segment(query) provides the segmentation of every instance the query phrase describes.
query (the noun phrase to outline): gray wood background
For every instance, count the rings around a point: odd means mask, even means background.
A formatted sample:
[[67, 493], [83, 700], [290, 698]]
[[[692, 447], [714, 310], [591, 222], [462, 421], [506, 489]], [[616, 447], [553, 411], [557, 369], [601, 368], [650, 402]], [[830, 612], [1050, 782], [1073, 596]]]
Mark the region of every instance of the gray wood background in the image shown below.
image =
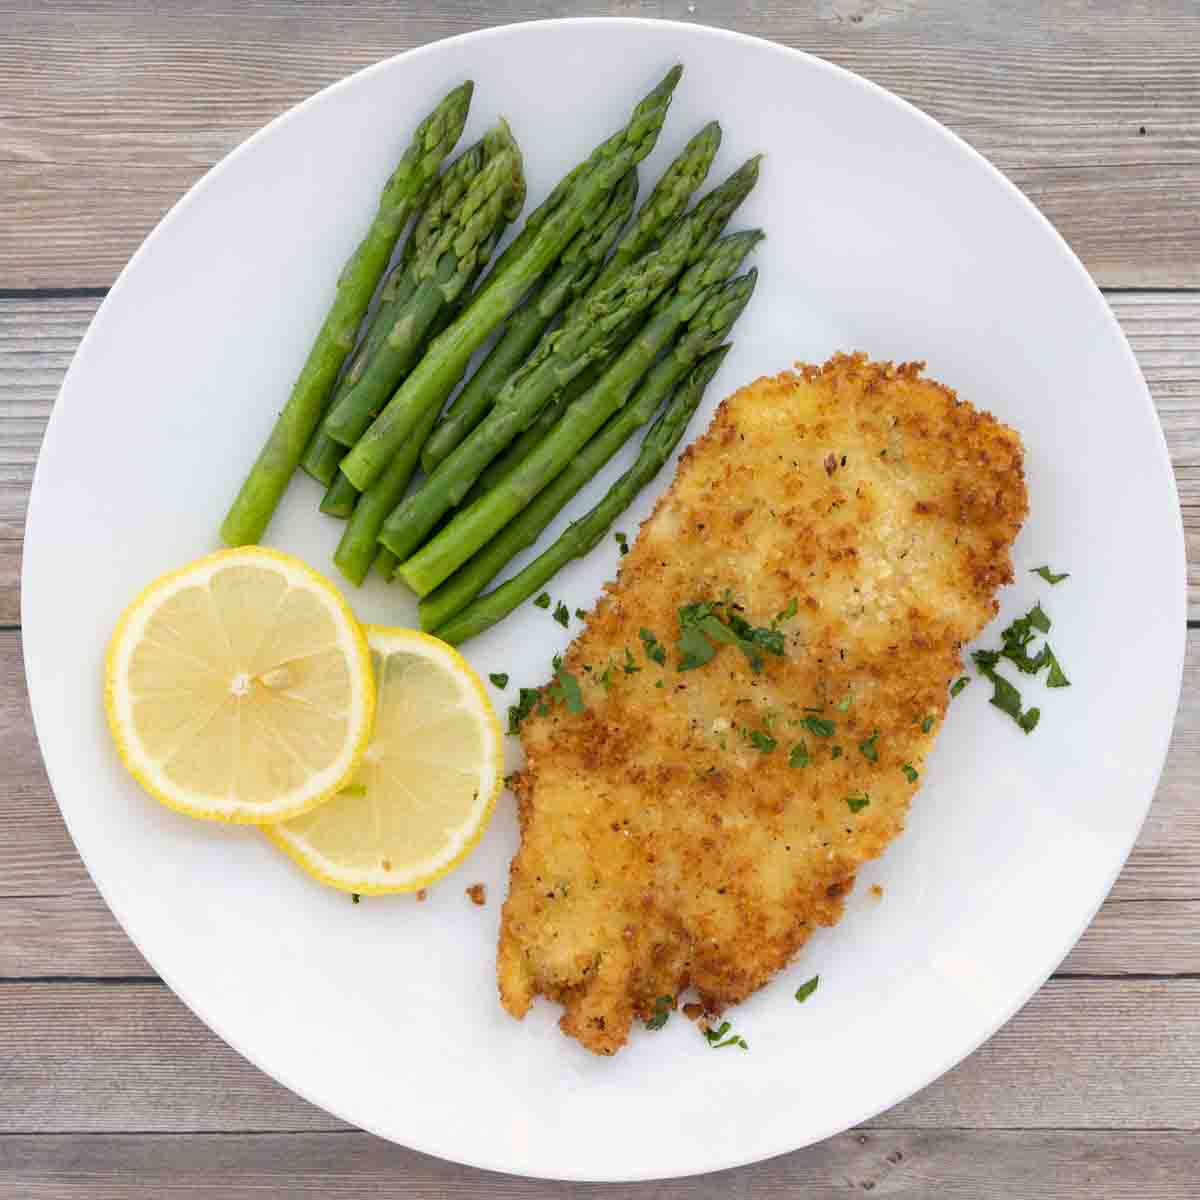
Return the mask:
[[869, 76], [942, 120], [999, 165], [1058, 226], [1106, 292], [1146, 373], [1168, 437], [1192, 559], [1190, 614], [1200, 616], [1200, 264], [1200, 5], [1194, 0], [803, 0], [684, 0], [538, 3], [534, 0], [223, 1], [153, 0], [0, 0], [0, 1196], [20, 1200], [297, 1197], [548, 1198], [879, 1196], [1036, 1200], [1042, 1197], [1175, 1198], [1200, 1196], [1200, 621], [1192, 621], [1182, 704], [1168, 765], [1140, 841], [1100, 916], [1051, 981], [1002, 1032], [946, 1077], [869, 1125], [783, 1158], [701, 1179], [609, 1188], [524, 1181], [467, 1170], [389, 1145], [342, 1125], [259, 1074], [199, 1023], [159, 981], [112, 920], [72, 848], [47, 785], [23, 689], [18, 587], [24, 512], [35, 456], [62, 375], [107, 286], [165, 209], [208, 167], [272, 116], [348, 72], [415, 45], [489, 24], [560, 15], [645, 15], [727, 26], [806, 49]]

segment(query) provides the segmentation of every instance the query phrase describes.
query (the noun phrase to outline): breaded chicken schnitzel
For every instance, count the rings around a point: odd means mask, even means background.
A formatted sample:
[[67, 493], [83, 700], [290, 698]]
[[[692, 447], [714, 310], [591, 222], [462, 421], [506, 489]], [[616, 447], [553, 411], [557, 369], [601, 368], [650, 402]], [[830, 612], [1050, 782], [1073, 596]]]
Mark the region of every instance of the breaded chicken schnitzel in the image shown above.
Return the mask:
[[900, 832], [945, 711], [964, 643], [975, 637], [997, 611], [996, 589], [1013, 578], [1009, 551], [1028, 509], [1018, 434], [921, 375], [922, 364], [893, 365], [840, 354], [827, 364], [756, 381], [723, 401], [708, 431], [683, 454], [674, 482], [660, 500], [521, 733], [527, 764], [517, 780], [522, 841], [512, 865], [499, 942], [498, 977], [504, 1007], [520, 1019], [539, 993], [565, 1006], [560, 1028], [599, 1055], [623, 1046], [634, 1020], [651, 1017], [657, 999], [694, 990], [709, 1013], [742, 1000], [786, 966], [817, 926], [836, 924], [857, 871]]

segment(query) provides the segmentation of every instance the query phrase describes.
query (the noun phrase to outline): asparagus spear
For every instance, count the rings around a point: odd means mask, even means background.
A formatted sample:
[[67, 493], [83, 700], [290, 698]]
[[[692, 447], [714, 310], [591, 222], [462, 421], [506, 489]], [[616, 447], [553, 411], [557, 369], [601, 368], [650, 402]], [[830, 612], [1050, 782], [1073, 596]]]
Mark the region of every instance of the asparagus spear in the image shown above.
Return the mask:
[[[496, 484], [531, 453], [533, 449], [546, 435], [569, 405], [600, 378], [640, 328], [640, 319], [636, 317], [610, 338], [608, 354], [596, 360], [558, 393], [533, 423], [516, 438], [506, 451], [488, 465], [458, 504], [467, 507]], [[757, 179], [760, 156], [749, 160], [706, 200], [714, 205], [722, 191], [728, 196], [743, 195], [752, 188]], [[637, 229], [630, 230], [585, 299], [594, 293], [609, 274], [609, 269], [622, 249], [628, 250], [634, 243], [645, 244], [654, 239], [653, 228], [646, 226], [640, 241], [635, 236]], [[715, 124], [699, 133], [691, 145], [701, 143], [710, 128], [720, 129]], [[668, 222], [671, 210], [664, 200], [660, 211]], [[639, 218], [656, 202], [653, 195], [639, 214]], [[669, 171], [660, 182], [659, 189], [668, 181]], [[707, 247], [707, 242], [698, 243], [700, 252]], [[686, 157], [682, 154], [673, 166], [682, 163]], [[574, 313], [569, 312], [566, 319], [570, 320]], [[682, 196], [681, 203], [686, 203], [686, 196]]]
[[387, 582], [391, 582], [399, 563], [395, 555], [383, 547], [379, 547], [372, 565], [373, 569]]
[[614, 251], [594, 285], [597, 290], [605, 286], [626, 267], [641, 256], [662, 237], [671, 224], [686, 208], [691, 196], [703, 182], [721, 142], [721, 127], [714, 120], [702, 128], [668, 167]]
[[385, 335], [369, 360], [361, 378], [339, 399], [326, 416], [322, 428], [332, 439], [352, 447], [415, 363], [426, 332], [440, 310], [463, 293], [475, 273], [481, 246], [501, 221], [516, 215], [510, 211], [513, 196], [524, 194], [520, 186], [520, 158], [505, 126], [495, 133], [495, 142], [509, 144], [488, 156], [456, 210], [432, 245], [418, 256], [411, 269], [418, 285], [410, 301], [398, 309]]
[[[326, 498], [331, 507], [345, 508], [344, 515], [351, 518], [335, 552], [334, 561], [345, 577], [357, 585], [363, 582], [378, 551], [377, 538], [385, 518], [400, 501], [417, 467], [420, 452], [437, 418], [437, 410], [433, 409], [422, 418], [422, 423], [398, 452], [383, 473], [361, 497], [343, 474], [339, 473]], [[481, 249], [476, 268], [475, 282], [484, 269], [503, 233], [504, 225], [498, 225]], [[439, 316], [430, 332], [434, 336], [453, 321], [466, 300], [464, 296], [455, 305], [447, 306]], [[342, 485], [354, 496], [348, 506], [335, 494]], [[380, 569], [386, 568], [389, 581], [394, 573], [396, 562], [389, 564], [385, 560]], [[322, 511], [329, 511], [323, 502]]]
[[[629, 266], [609, 285], [577, 308], [574, 314], [552, 337], [545, 339], [524, 366], [504, 385], [491, 412], [406, 500], [387, 518], [380, 540], [402, 559], [416, 551], [441, 516], [462, 499], [484, 468], [533, 422], [555, 393], [594, 360], [607, 353], [610, 336], [652, 305], [679, 277], [696, 244], [709, 242], [728, 218], [730, 207], [727, 203], [702, 203], [672, 230], [661, 246]], [[717, 278], [728, 278], [749, 246], [736, 255], [725, 253], [709, 273], [698, 272], [688, 286], [698, 294]], [[677, 310], [686, 318], [686, 301], [680, 300]]]
[[[531, 546], [560, 511], [624, 445], [638, 429], [651, 420], [663, 400], [673, 392], [676, 382], [669, 373], [651, 372], [629, 403], [617, 411], [566, 468], [524, 508], [497, 536], [419, 603], [420, 628], [430, 632], [444, 625], [473, 600], [514, 556]], [[704, 358], [680, 388], [681, 392], [696, 386], [696, 401], [720, 365], [730, 347], [727, 343]]]
[[[576, 289], [577, 295], [593, 296], [648, 250], [662, 236], [703, 181], [722, 139], [719, 123], [712, 122], [698, 132], [665, 171], [606, 264], [585, 285]], [[510, 325], [508, 332], [453, 404], [422, 453], [422, 463], [429, 473], [476, 425], [490, 407], [498, 391], [536, 341], [533, 313], [522, 331], [530, 336], [526, 345], [515, 327], [527, 315], [528, 304]], [[524, 448], [548, 426], [546, 413], [538, 419], [536, 431], [527, 431], [520, 440]]]
[[474, 87], [469, 81], [454, 89], [421, 124], [383, 191], [377, 213], [367, 233], [347, 263], [337, 283], [336, 296], [286, 404], [222, 524], [221, 537], [230, 546], [255, 542], [261, 537], [307, 445], [344, 360], [353, 345], [355, 334], [402, 230], [462, 132]]
[[[725, 284], [711, 281], [727, 277], [762, 234], [751, 232], [726, 238], [688, 272], [674, 293], [660, 301], [651, 319], [602, 379], [566, 411], [549, 436], [493, 490], [462, 511], [398, 569], [401, 579], [420, 596], [427, 595], [503, 529], [571, 461], [606, 420], [624, 404], [642, 376], [686, 321], [689, 327], [656, 370], [685, 370], [702, 354], [714, 349], [751, 295], [757, 277], [754, 272]], [[713, 331], [720, 330], [721, 337], [712, 342]], [[394, 551], [398, 548], [385, 538], [385, 544]]]
[[[630, 505], [640, 490], [657, 474], [680, 440], [708, 384], [720, 364], [728, 347], [722, 347], [700, 361], [676, 390], [670, 402], [645, 437], [633, 465], [586, 515], [571, 524], [544, 552], [514, 576], [486, 595], [479, 596], [435, 629], [438, 638], [457, 645], [491, 627], [546, 584], [567, 562], [584, 556], [602, 539], [616, 517]], [[427, 629], [426, 618], [433, 619], [438, 607], [449, 606], [457, 580], [472, 568], [475, 559], [421, 603], [422, 627]], [[548, 511], [551, 501], [543, 502], [543, 496], [552, 493], [557, 504], [540, 528], [554, 515], [569, 496], [559, 499], [558, 479], [529, 507]], [[623, 412], [612, 420], [622, 420]]]
[[[410, 301], [418, 285], [412, 266], [419, 250], [426, 251], [443, 228], [485, 160], [485, 143], [481, 140], [458, 156], [434, 182], [425, 207], [403, 245], [399, 262], [390, 271], [381, 287], [376, 311], [335, 388], [326, 411], [360, 380], [368, 362], [388, 332], [402, 306]], [[347, 448], [331, 438], [318, 425], [300, 461], [301, 468], [329, 488], [334, 482], [338, 466]]]
[[440, 408], [475, 351], [512, 310], [583, 225], [595, 217], [606, 196], [625, 173], [652, 150], [682, 68], [676, 66], [636, 108], [628, 125], [597, 149], [564, 196], [518, 253], [493, 272], [483, 288], [459, 319], [436, 340], [384, 410], [341, 464], [341, 469], [360, 490], [370, 485], [430, 408]]
[[422, 451], [421, 460], [426, 472], [431, 472], [484, 417], [507, 379], [516, 371], [558, 313], [586, 291], [601, 270], [605, 258], [631, 213], [637, 189], [636, 169], [631, 169], [612, 193], [607, 210], [598, 222], [581, 230], [560, 257], [558, 265], [530, 299], [514, 314], [496, 345], [453, 402]]
[[[370, 552], [374, 551], [374, 544], [383, 520], [391, 509], [399, 500], [416, 467], [416, 455], [429, 432], [431, 421], [421, 427], [416, 437], [416, 451], [410, 452], [407, 443], [396, 457], [408, 463], [400, 480], [401, 467], [393, 471], [391, 466], [369, 491], [373, 491], [390, 475], [394, 497], [378, 518], [370, 534]], [[320, 505], [320, 510], [327, 515], [345, 519], [351, 517], [360, 495], [345, 475], [338, 470]], [[486, 240], [481, 243], [470, 285], [474, 286], [487, 264], [508, 223], [502, 220], [493, 229]], [[455, 303], [443, 306], [427, 331], [426, 340], [434, 338], [455, 319], [466, 301], [465, 293]], [[367, 568], [365, 563], [362, 574], [353, 581], [360, 584]], [[378, 504], [378, 500], [373, 500], [365, 509]], [[338, 444], [339, 451], [344, 455], [346, 449]]]

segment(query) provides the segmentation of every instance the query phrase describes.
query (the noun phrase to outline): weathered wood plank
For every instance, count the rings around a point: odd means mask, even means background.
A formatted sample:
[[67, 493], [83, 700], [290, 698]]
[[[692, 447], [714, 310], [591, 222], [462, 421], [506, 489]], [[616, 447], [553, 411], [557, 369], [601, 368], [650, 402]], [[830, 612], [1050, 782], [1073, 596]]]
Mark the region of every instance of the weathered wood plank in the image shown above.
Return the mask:
[[228, 1136], [106, 1136], [0, 1137], [0, 1190], [24, 1200], [153, 1200], [186, 1194], [191, 1200], [261, 1200], [267, 1194], [301, 1200], [371, 1197], [375, 1200], [701, 1200], [778, 1200], [782, 1197], [828, 1200], [867, 1195], [926, 1200], [1184, 1200], [1195, 1195], [1196, 1137], [1190, 1133], [871, 1130], [847, 1133], [802, 1151], [754, 1165], [699, 1178], [621, 1185], [564, 1184], [483, 1173], [433, 1159], [356, 1132]]
[[[0, 1134], [53, 1133], [308, 1131], [336, 1130], [346, 1127], [273, 1082], [224, 1044], [161, 984], [8, 983], [0, 986], [0, 1045], [5, 1046], [4, 1087], [0, 1091]], [[991, 1041], [936, 1083], [871, 1124], [876, 1128], [1174, 1129], [1200, 1132], [1200, 981], [1053, 980]]]
[[[24, 517], [33, 469], [46, 420], [69, 362], [100, 301], [94, 298], [0, 299], [0, 625], [19, 621], [19, 570]], [[1191, 616], [1200, 619], [1200, 293], [1117, 292], [1107, 296], [1138, 357], [1163, 423], [1179, 488], [1188, 548]]]
[[7, 0], [0, 63], [0, 287], [106, 285], [167, 207], [208, 167], [267, 120], [326, 84], [398, 51], [471, 29], [539, 17], [570, 15], [658, 15], [724, 26], [808, 50], [858, 71], [924, 108], [988, 155], [1039, 203], [1103, 283], [1127, 286], [1197, 285], [1200, 273], [1200, 9], [1185, 0], [1045, 5], [1036, 0], [1013, 0], [1001, 6], [854, 0], [808, 5], [720, 0], [697, 6], [681, 0], [556, 0], [460, 0], [435, 6], [416, 0], [355, 2], [267, 0], [251, 5], [129, 0], [125, 3], [47, 4], [42, 0]]

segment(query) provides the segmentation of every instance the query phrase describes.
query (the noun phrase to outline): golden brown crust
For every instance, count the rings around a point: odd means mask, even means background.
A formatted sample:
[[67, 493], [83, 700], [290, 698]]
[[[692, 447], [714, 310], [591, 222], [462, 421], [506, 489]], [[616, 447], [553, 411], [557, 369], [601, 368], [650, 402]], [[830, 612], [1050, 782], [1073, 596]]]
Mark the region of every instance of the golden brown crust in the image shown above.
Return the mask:
[[[656, 998], [694, 989], [708, 1013], [743, 999], [786, 965], [816, 926], [836, 923], [861, 863], [878, 856], [901, 829], [915, 787], [902, 767], [920, 772], [947, 704], [947, 687], [961, 666], [960, 648], [996, 613], [995, 589], [1012, 578], [1009, 550], [1027, 511], [1020, 441], [1014, 432], [921, 375], [922, 364], [872, 363], [862, 355], [837, 355], [826, 364], [755, 381], [723, 401], [708, 431], [683, 454], [674, 482], [659, 502], [564, 662], [581, 683], [587, 709], [573, 716], [560, 703], [524, 722], [527, 767], [516, 782], [522, 838], [503, 911], [498, 964], [502, 1001], [519, 1018], [539, 993], [565, 1005], [561, 1028], [598, 1054], [614, 1053], [625, 1041], [633, 1021], [651, 1016]], [[710, 664], [688, 672], [676, 670], [680, 605], [720, 599], [727, 589], [749, 623], [764, 627], [795, 600], [796, 615], [784, 621], [785, 656], [766, 655], [759, 673], [735, 646], [722, 646]], [[668, 650], [665, 668], [648, 659], [638, 635], [645, 628]], [[819, 737], [803, 724], [810, 715], [835, 721], [833, 737]], [[802, 741], [811, 761], [804, 767], [789, 766], [789, 752]], [[766, 753], [749, 739], [755, 730], [778, 744]], [[846, 798], [863, 793], [871, 802], [853, 813]], [[877, 731], [874, 762], [859, 746]], [[625, 673], [626, 647], [639, 670]]]

